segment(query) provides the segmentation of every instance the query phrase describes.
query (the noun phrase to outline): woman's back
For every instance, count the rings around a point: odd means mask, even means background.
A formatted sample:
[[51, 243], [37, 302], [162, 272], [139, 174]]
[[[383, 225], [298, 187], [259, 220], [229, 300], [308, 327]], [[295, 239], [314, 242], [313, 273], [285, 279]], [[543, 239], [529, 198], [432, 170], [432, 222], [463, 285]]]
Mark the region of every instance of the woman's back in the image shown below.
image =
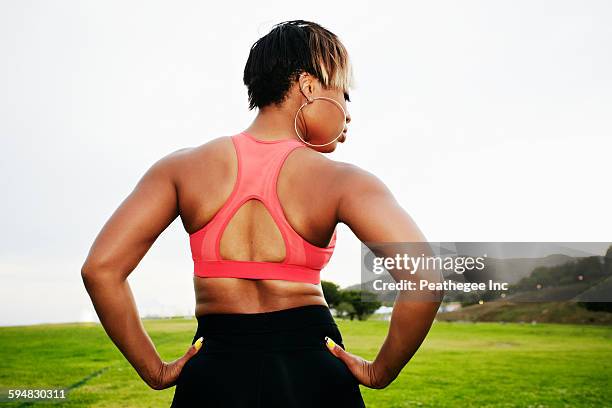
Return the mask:
[[[199, 147], [183, 151], [175, 174], [180, 215], [186, 231], [190, 234], [194, 259], [200, 255], [199, 250], [205, 238], [212, 242], [207, 245], [212, 248], [217, 244], [219, 260], [283, 264], [291, 254], [292, 241], [303, 240], [306, 247], [312, 251], [328, 247], [333, 239], [336, 225], [339, 187], [338, 169], [341, 165], [306, 147], [293, 138], [264, 140], [244, 131], [232, 137], [221, 137]], [[196, 314], [245, 311], [254, 312], [276, 310], [303, 304], [326, 304], [319, 285], [293, 280], [290, 270], [274, 279], [257, 279], [256, 271], [253, 280], [227, 279], [240, 274], [231, 271], [232, 266], [226, 266], [221, 279], [206, 271], [215, 265], [211, 261], [193, 278], [196, 294]], [[252, 192], [260, 188], [270, 189], [271, 195], [263, 199], [248, 196], [248, 189]], [[283, 156], [273, 163], [257, 156], [273, 156], [276, 150]], [[275, 203], [273, 179], [274, 172], [278, 172], [276, 187], [277, 202]], [[245, 181], [246, 165], [250, 165], [249, 180]], [[245, 146], [237, 153], [235, 143], [241, 143]], [[202, 236], [212, 224], [215, 230]], [[241, 187], [235, 192], [238, 182]], [[233, 264], [238, 269], [243, 265]]]
[[[99, 232], [80, 272], [107, 333], [146, 382], [155, 390], [177, 385], [172, 407], [203, 405], [231, 407], [255, 406], [310, 407], [363, 406], [358, 384], [382, 388], [393, 379], [418, 348], [433, 321], [439, 302], [403, 302], [394, 309], [388, 337], [373, 363], [344, 351], [341, 335], [321, 290], [319, 273], [331, 257], [337, 223], [346, 224], [361, 242], [420, 242], [426, 239], [380, 180], [357, 167], [327, 159], [320, 153], [329, 153], [346, 140], [350, 116], [347, 107], [353, 74], [346, 50], [335, 34], [315, 23], [297, 20], [281, 23], [252, 46], [242, 78], [249, 92], [249, 109], [258, 108], [258, 114], [247, 130], [231, 137], [220, 137], [200, 146], [176, 151], [155, 162]], [[184, 356], [168, 364], [162, 361], [141, 323], [127, 280], [156, 239], [179, 215], [188, 234], [192, 258], [198, 327], [191, 346]]]

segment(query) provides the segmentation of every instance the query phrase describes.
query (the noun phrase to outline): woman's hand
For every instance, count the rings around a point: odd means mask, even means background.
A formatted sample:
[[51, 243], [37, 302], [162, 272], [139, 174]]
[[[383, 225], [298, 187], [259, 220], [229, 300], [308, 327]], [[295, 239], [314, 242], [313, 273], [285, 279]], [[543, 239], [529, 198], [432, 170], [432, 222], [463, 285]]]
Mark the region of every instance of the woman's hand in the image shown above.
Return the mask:
[[325, 342], [327, 347], [333, 355], [343, 361], [360, 384], [370, 388], [380, 389], [386, 387], [391, 381], [391, 379], [375, 367], [373, 363], [346, 351], [338, 345], [329, 337], [325, 337]]
[[190, 358], [194, 356], [201, 348], [203, 341], [203, 337], [200, 337], [194, 344], [190, 346], [185, 354], [181, 357], [169, 363], [163, 362], [157, 374], [149, 383], [150, 387], [156, 390], [162, 390], [170, 387], [176, 384], [176, 382], [184, 366]]

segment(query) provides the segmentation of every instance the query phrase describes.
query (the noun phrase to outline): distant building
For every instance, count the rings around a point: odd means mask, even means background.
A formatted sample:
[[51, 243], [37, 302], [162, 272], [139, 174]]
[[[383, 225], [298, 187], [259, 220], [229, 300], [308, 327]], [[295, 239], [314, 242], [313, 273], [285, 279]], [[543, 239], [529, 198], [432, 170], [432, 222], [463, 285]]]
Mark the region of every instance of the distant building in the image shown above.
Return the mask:
[[380, 306], [375, 312], [374, 310], [374, 315], [376, 315], [376, 318], [380, 320], [384, 320], [388, 321], [391, 319], [391, 315], [393, 308], [394, 307], [384, 306]]
[[438, 313], [450, 312], [461, 309], [461, 303], [459, 302], [447, 302], [449, 303], [445, 303], [441, 304], [438, 310]]
[[[394, 307], [384, 306], [380, 306], [374, 313], [376, 319], [381, 320], [385, 320], [387, 321], [391, 319], [391, 315]], [[461, 305], [460, 302], [450, 302], [448, 303], [444, 303], [440, 305], [438, 312], [439, 313], [449, 312], [461, 309]]]

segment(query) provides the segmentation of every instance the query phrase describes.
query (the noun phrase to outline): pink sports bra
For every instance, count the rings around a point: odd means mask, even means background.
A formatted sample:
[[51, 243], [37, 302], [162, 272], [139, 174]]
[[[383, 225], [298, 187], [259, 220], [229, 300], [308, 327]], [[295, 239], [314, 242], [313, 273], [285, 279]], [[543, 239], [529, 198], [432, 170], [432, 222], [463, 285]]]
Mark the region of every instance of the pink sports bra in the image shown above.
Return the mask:
[[[294, 149], [305, 146], [301, 141], [294, 139], [287, 139], [271, 141], [264, 141], [256, 139], [248, 133], [242, 132], [231, 137], [236, 152], [238, 165], [237, 177], [233, 190], [228, 199], [209, 222], [204, 227], [190, 235], [190, 244], [194, 268], [194, 275], [201, 277], [226, 277], [256, 279], [275, 279], [305, 282], [315, 284], [320, 283], [320, 270], [327, 265], [335, 247], [336, 229], [328, 246], [324, 248], [316, 246], [308, 242], [295, 231], [286, 219], [276, 192], [277, 179], [284, 161]], [[285, 259], [281, 262], [239, 261], [222, 259], [220, 255], [220, 241], [225, 228], [234, 215], [243, 204], [252, 199], [258, 200], [266, 207], [282, 235], [285, 246]]]

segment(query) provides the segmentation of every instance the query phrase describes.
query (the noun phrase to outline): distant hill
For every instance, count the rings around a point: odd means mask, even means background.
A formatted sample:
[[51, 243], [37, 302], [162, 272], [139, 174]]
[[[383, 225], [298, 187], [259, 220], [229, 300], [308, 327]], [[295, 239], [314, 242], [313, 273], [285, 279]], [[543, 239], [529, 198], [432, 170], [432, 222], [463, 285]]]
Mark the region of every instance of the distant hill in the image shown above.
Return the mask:
[[440, 320], [495, 321], [518, 322], [538, 322], [612, 325], [612, 312], [589, 310], [576, 302], [610, 302], [612, 295], [612, 260], [609, 249], [605, 257], [596, 256], [573, 258], [559, 265], [547, 266], [537, 266], [529, 275], [522, 278], [512, 286], [511, 290], [503, 299], [496, 296], [486, 300], [485, 294], [481, 294], [484, 303], [471, 305], [455, 311], [437, 314]]
[[[512, 285], [518, 283], [524, 278], [529, 276], [535, 269], [558, 266], [574, 260], [574, 257], [561, 254], [552, 254], [545, 257], [537, 258], [511, 258], [503, 259], [488, 257], [486, 263], [486, 268], [482, 271], [470, 271], [454, 277], [454, 280], [470, 282], [485, 282], [491, 279], [498, 282], [506, 282]], [[364, 284], [358, 284], [350, 286], [345, 289], [356, 290], [371, 288], [373, 280], [380, 279], [384, 282], [394, 282], [393, 278], [389, 274], [377, 275], [372, 273], [364, 279]], [[384, 302], [392, 302], [397, 292], [391, 291], [376, 291], [378, 298]], [[453, 301], [460, 300], [465, 294], [448, 292], [445, 296], [445, 301]]]
[[437, 314], [436, 319], [444, 321], [484, 321], [553, 323], [582, 324], [612, 325], [612, 313], [591, 311], [585, 309], [574, 302], [537, 302], [521, 303], [500, 300], [468, 306], [456, 311]]
[[561, 254], [553, 254], [545, 257], [537, 258], [513, 258], [507, 259], [487, 258], [486, 267], [483, 271], [469, 271], [464, 274], [466, 281], [473, 282], [485, 281], [489, 279], [500, 282], [506, 282], [512, 285], [531, 274], [537, 268], [558, 266], [566, 263], [576, 258]]

